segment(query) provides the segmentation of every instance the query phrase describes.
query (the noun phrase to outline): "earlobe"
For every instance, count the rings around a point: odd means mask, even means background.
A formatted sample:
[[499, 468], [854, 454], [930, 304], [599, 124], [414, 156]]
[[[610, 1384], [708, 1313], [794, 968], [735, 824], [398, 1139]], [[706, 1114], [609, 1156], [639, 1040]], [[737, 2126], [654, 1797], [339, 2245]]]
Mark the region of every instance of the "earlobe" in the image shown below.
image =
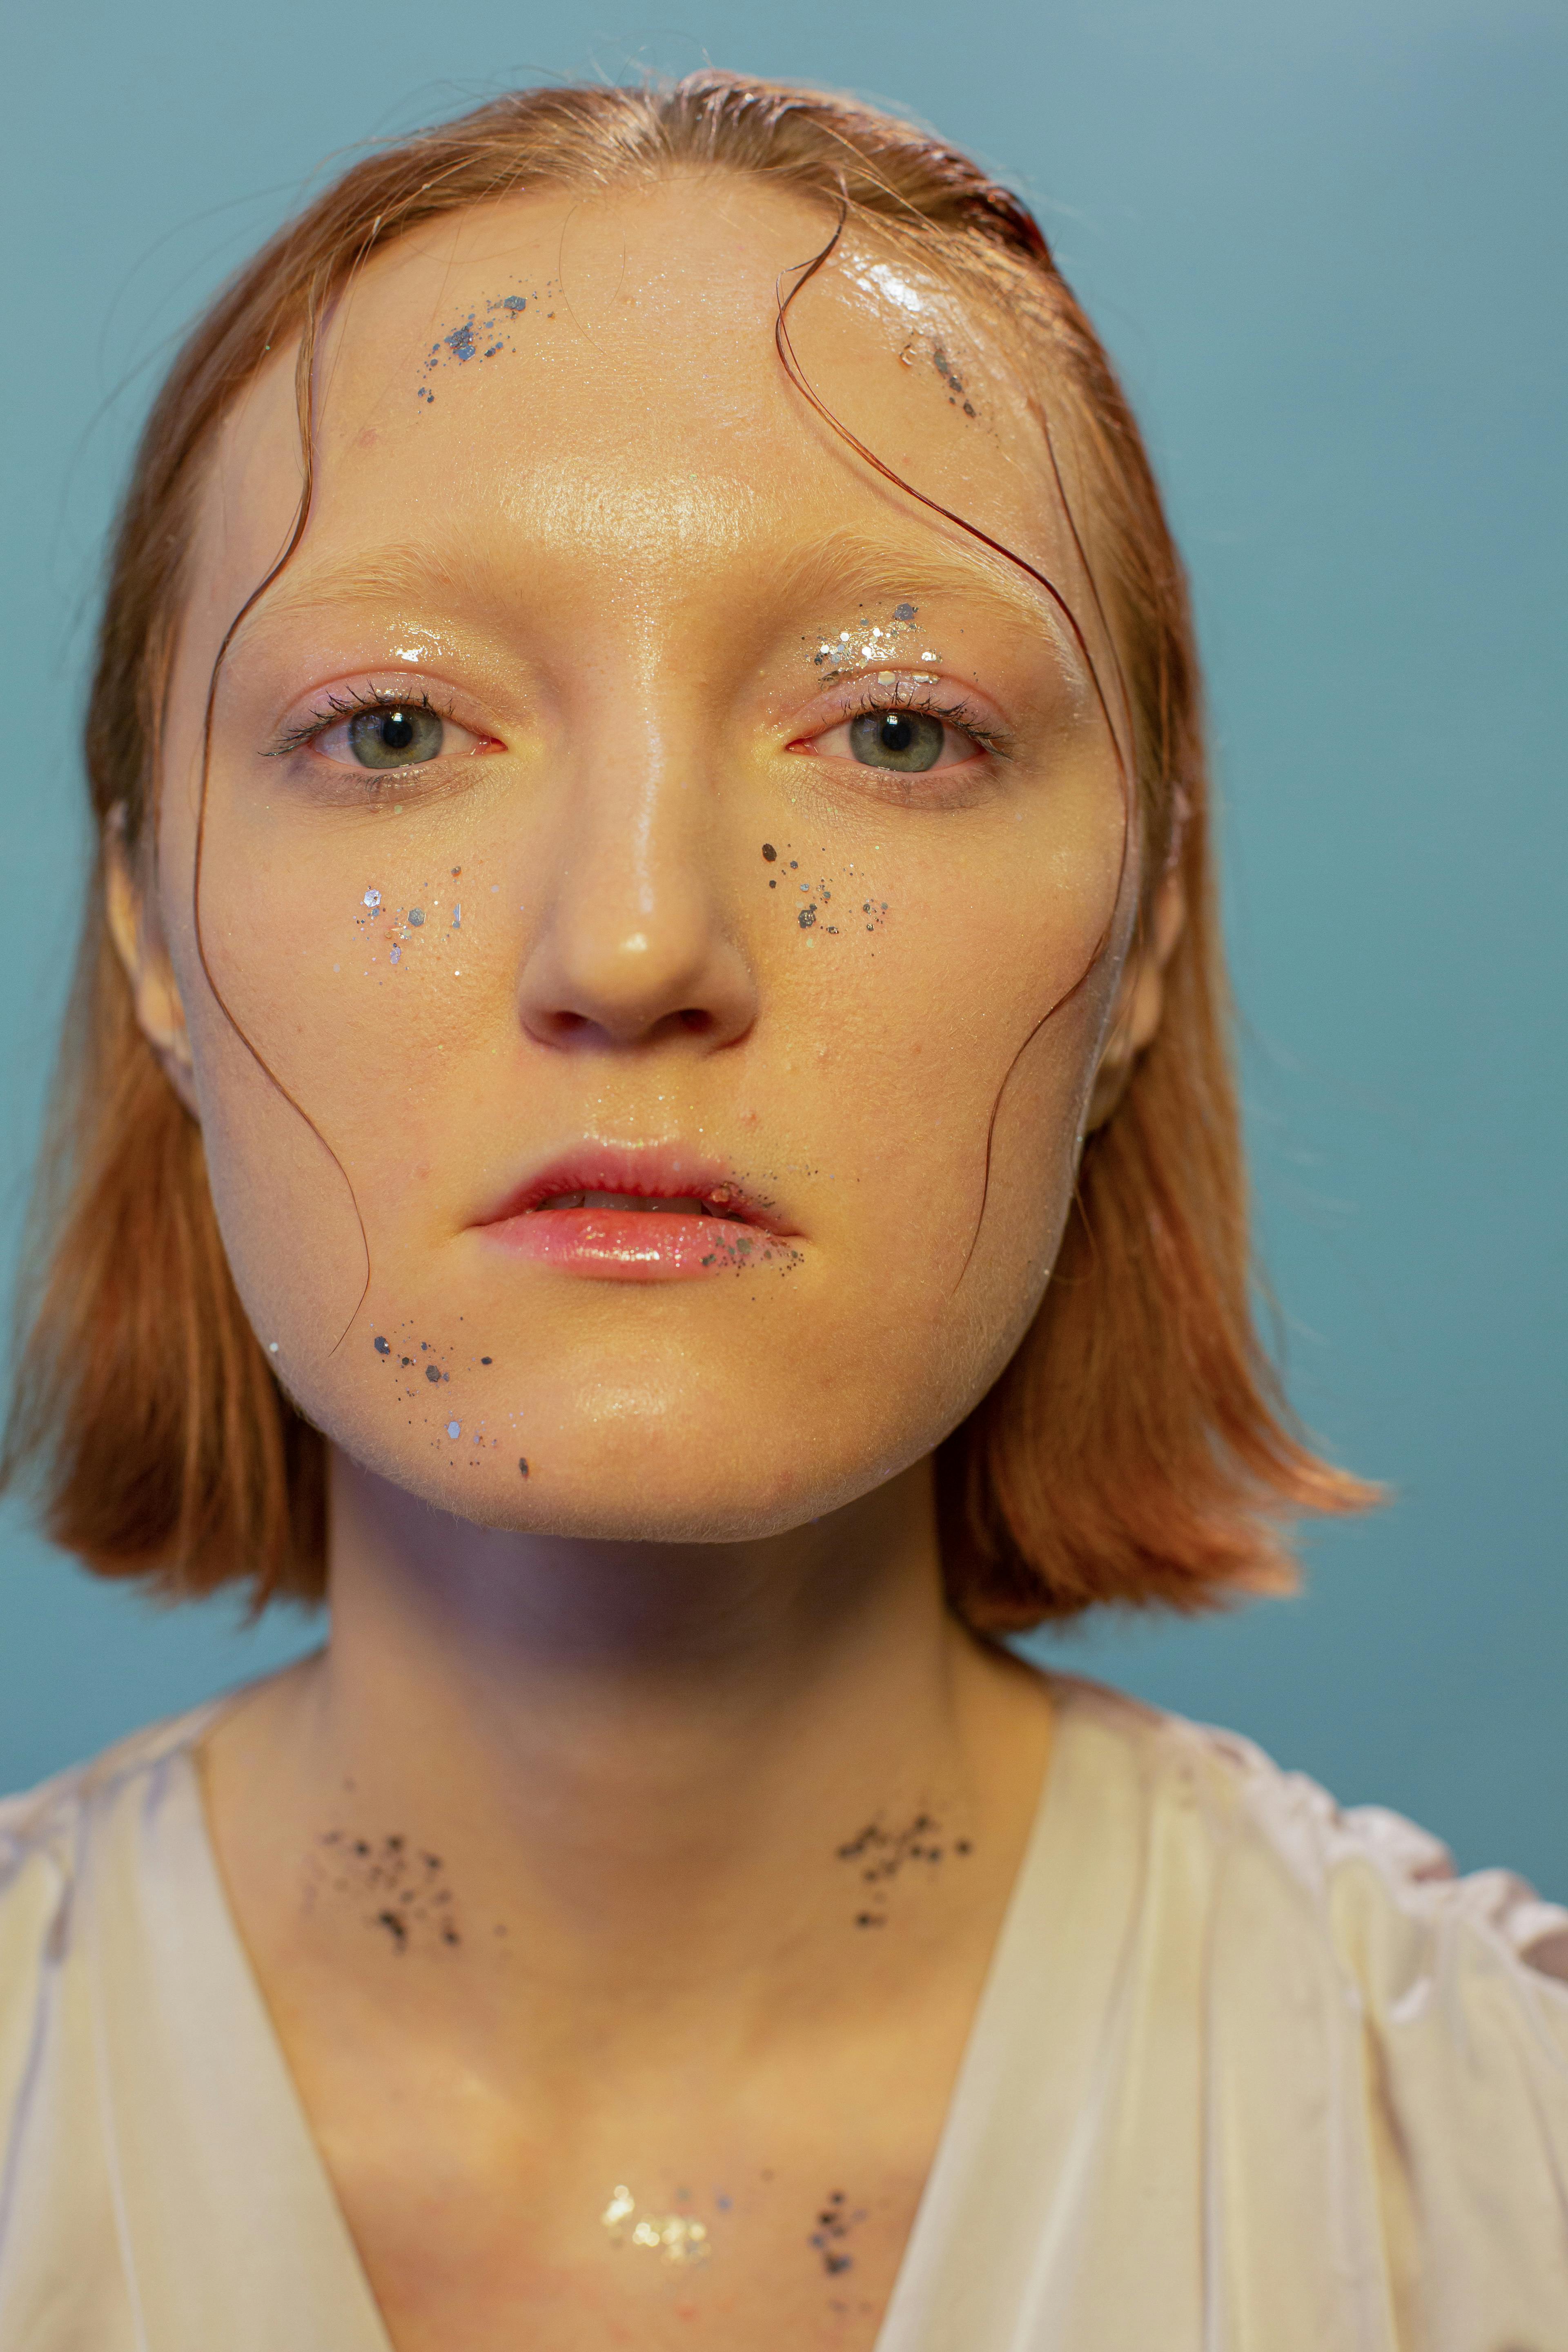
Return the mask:
[[1137, 1059], [1157, 1033], [1163, 1008], [1165, 972], [1185, 926], [1185, 899], [1179, 870], [1173, 869], [1164, 876], [1156, 890], [1142, 936], [1123, 972], [1117, 1012], [1095, 1076], [1087, 1121], [1089, 1130], [1102, 1124], [1118, 1104]]
[[135, 872], [127, 841], [122, 803], [112, 812], [104, 835], [105, 914], [110, 932], [131, 986], [137, 1022], [184, 1106], [197, 1117], [193, 1065], [183, 1003], [165, 948], [150, 914], [143, 887]]

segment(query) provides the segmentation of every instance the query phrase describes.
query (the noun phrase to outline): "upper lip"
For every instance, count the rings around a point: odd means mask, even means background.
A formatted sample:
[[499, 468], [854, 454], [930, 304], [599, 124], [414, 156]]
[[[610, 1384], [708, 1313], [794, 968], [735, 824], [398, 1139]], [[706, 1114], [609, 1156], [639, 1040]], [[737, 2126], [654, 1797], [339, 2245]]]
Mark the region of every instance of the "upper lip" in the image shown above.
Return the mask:
[[543, 1202], [566, 1194], [590, 1192], [617, 1193], [635, 1198], [696, 1200], [712, 1213], [781, 1236], [792, 1230], [775, 1203], [759, 1196], [721, 1162], [670, 1144], [634, 1145], [593, 1142], [573, 1147], [529, 1173], [473, 1221], [478, 1227], [499, 1223], [538, 1209]]

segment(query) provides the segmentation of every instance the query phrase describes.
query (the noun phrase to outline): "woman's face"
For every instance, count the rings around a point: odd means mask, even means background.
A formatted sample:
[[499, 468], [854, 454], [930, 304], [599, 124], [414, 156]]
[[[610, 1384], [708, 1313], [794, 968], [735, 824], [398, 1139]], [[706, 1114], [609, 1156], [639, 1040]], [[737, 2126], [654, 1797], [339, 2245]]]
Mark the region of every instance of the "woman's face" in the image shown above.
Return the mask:
[[[332, 312], [317, 367], [316, 489], [303, 541], [234, 636], [217, 686], [197, 890], [202, 712], [223, 633], [288, 541], [301, 479], [291, 352], [280, 352], [232, 414], [205, 491], [168, 716], [156, 912], [184, 1013], [213, 1191], [241, 1297], [285, 1385], [331, 1439], [391, 1480], [473, 1520], [605, 1537], [732, 1538], [797, 1525], [885, 1480], [946, 1434], [1005, 1366], [1038, 1304], [1066, 1213], [1088, 1098], [1115, 999], [1136, 885], [1117, 753], [1086, 665], [1047, 597], [1015, 567], [878, 478], [791, 388], [774, 352], [775, 286], [826, 241], [822, 209], [732, 178], [700, 174], [648, 191], [512, 200], [407, 237], [363, 273]], [[918, 270], [847, 238], [789, 314], [802, 367], [833, 410], [897, 472], [1049, 573], [1085, 624], [1091, 603], [1005, 338]]]

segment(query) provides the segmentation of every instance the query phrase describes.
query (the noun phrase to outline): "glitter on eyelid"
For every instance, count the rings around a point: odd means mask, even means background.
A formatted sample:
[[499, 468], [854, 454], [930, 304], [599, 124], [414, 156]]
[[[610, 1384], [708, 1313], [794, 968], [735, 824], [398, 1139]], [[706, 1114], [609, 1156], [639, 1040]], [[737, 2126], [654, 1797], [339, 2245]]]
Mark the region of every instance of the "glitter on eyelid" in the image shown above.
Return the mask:
[[422, 927], [425, 921], [424, 909], [416, 908], [409, 910], [407, 919], [410, 927]]
[[395, 944], [389, 950], [389, 962], [394, 965], [397, 965], [401, 959], [401, 947]]
[[378, 910], [382, 903], [382, 895], [379, 890], [373, 887], [367, 889], [363, 896], [363, 903], [368, 908], [374, 911]]
[[461, 1428], [459, 1423], [453, 1421], [448, 1423], [447, 1432], [448, 1438], [456, 1440], [461, 1436]]

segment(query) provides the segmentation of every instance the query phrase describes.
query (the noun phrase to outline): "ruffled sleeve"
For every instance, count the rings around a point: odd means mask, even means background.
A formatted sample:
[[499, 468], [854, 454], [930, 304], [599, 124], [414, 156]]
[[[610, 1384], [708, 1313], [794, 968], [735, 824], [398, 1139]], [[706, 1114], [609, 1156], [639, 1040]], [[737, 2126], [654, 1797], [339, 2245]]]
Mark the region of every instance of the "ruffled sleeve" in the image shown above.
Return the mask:
[[1299, 1877], [1314, 1882], [1350, 1997], [1363, 2015], [1369, 2126], [1400, 2340], [1426, 2352], [1568, 2352], [1568, 1910], [1542, 1899], [1515, 1874], [1495, 1868], [1459, 1877], [1443, 1843], [1396, 1813], [1373, 1806], [1340, 1810], [1314, 1782], [1276, 1769], [1238, 1741], [1225, 1742], [1242, 1763], [1250, 1809]]

